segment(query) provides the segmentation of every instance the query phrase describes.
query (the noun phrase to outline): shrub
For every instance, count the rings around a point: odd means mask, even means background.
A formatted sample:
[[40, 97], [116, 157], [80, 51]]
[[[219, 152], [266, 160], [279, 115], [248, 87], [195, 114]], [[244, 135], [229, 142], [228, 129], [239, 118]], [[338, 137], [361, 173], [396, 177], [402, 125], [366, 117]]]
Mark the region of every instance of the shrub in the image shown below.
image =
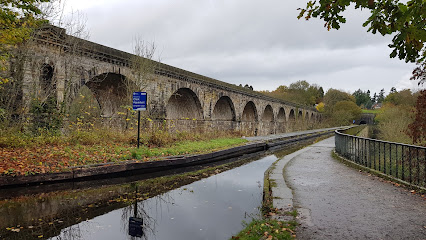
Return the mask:
[[392, 104], [385, 104], [380, 110], [375, 119], [377, 123], [378, 131], [377, 137], [382, 140], [410, 144], [414, 143], [406, 133], [407, 126], [413, 121], [413, 112], [412, 114], [413, 107], [402, 105], [396, 106]]

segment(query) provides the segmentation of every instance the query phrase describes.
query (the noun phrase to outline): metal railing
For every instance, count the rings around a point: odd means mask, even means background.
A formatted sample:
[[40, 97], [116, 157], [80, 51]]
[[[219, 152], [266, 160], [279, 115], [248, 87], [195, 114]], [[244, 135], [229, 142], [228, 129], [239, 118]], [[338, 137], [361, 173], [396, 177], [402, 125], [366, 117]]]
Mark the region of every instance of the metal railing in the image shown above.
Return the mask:
[[335, 142], [336, 152], [346, 159], [363, 166], [380, 172], [388, 176], [401, 180], [405, 182], [422, 188], [426, 188], [426, 147], [405, 144], [378, 140], [369, 138], [364, 138], [346, 134], [339, 130], [335, 130]]

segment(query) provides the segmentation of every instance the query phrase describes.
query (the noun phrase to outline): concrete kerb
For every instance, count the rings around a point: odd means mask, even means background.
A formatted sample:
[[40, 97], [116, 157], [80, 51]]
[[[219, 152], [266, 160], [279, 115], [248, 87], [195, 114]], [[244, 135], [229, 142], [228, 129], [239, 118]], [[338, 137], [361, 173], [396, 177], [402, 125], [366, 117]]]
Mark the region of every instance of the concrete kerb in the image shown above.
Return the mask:
[[293, 159], [297, 156], [309, 149], [309, 145], [307, 147], [287, 155], [275, 162], [273, 167], [271, 167], [270, 172], [268, 178], [269, 181], [275, 183], [270, 185], [272, 196], [272, 204], [274, 208], [278, 210], [276, 215], [272, 216], [272, 218], [281, 221], [286, 221], [293, 220], [293, 217], [286, 214], [294, 210], [293, 201], [293, 196], [292, 189], [289, 188], [285, 181], [284, 176], [284, 171], [287, 164]]

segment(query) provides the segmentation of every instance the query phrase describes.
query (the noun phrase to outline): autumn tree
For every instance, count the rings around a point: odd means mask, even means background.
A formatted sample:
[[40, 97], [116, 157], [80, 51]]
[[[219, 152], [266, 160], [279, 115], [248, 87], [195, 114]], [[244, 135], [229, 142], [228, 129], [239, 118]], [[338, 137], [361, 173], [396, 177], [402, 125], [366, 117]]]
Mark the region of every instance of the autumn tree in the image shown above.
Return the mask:
[[323, 88], [315, 84], [310, 84], [305, 80], [301, 80], [296, 82], [292, 83], [288, 87], [284, 85], [279, 86], [275, 91], [269, 92], [264, 91], [263, 93], [270, 96], [281, 99], [291, 102], [298, 103], [303, 105], [312, 106], [322, 101], [324, 94]]
[[410, 89], [404, 89], [406, 90], [399, 91], [399, 92], [395, 90], [395, 91], [388, 94], [385, 98], [383, 102], [385, 103], [389, 103], [397, 106], [400, 105], [411, 106], [409, 107], [415, 106], [416, 100], [419, 93], [415, 93], [413, 94]]
[[318, 112], [324, 112], [324, 104], [325, 103], [321, 102], [317, 104], [316, 109]]
[[340, 101], [351, 101], [355, 103], [355, 97], [350, 94], [346, 92], [331, 88], [330, 88], [324, 96], [324, 103], [326, 108], [333, 108], [336, 103]]
[[353, 120], [359, 119], [361, 115], [362, 111], [360, 107], [356, 105], [356, 103], [352, 101], [344, 100], [345, 101], [340, 101], [335, 104], [332, 109], [331, 112], [328, 113], [334, 124], [335, 125], [344, 125], [351, 124]]
[[409, 123], [407, 133], [412, 139], [413, 143], [418, 144], [424, 146], [426, 146], [426, 90], [422, 90], [419, 95], [416, 102], [416, 106], [415, 117], [414, 121], [410, 124]]
[[390, 54], [391, 59], [398, 56], [398, 58], [407, 62], [416, 62], [418, 67], [414, 69], [412, 79], [419, 81], [419, 85], [423, 83], [426, 79], [426, 66], [425, 62], [426, 56], [425, 44], [426, 36], [426, 4], [425, 0], [411, 0], [406, 2], [395, 0], [343, 0], [339, 1], [331, 0], [327, 0], [315, 1], [311, 0], [307, 4], [305, 8], [300, 8], [299, 19], [303, 17], [307, 20], [313, 17], [323, 19], [325, 23], [324, 25], [328, 30], [332, 29], [339, 29], [342, 23], [346, 23], [346, 19], [343, 15], [347, 8], [351, 5], [360, 10], [368, 9], [371, 14], [362, 25], [368, 28], [367, 32], [378, 33], [385, 35], [394, 35], [392, 43], [388, 45], [392, 50]]
[[0, 55], [0, 76], [0, 88], [10, 80], [4, 72], [8, 70], [8, 60], [10, 56], [12, 48], [15, 48], [21, 43], [30, 37], [32, 30], [43, 22], [43, 19], [39, 18], [42, 13], [40, 6], [41, 3], [49, 2], [52, 0], [2, 0], [0, 3]]

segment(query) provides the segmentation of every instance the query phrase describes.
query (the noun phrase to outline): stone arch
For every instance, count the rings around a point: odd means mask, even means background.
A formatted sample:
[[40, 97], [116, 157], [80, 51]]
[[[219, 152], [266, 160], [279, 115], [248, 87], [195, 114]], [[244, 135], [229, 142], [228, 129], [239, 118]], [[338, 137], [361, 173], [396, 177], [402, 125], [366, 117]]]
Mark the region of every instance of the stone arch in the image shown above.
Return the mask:
[[280, 133], [286, 132], [284, 131], [286, 130], [285, 125], [286, 120], [285, 109], [283, 107], [281, 107], [278, 112], [276, 119], [277, 127], [277, 131]]
[[223, 96], [216, 102], [212, 115], [212, 120], [224, 120], [235, 121], [236, 118], [234, 105], [231, 99], [227, 96]]
[[294, 109], [291, 109], [289, 115], [289, 122], [295, 122], [296, 118], [295, 120], [295, 113]]
[[273, 110], [271, 106], [272, 105], [267, 105], [264, 110], [263, 114], [262, 115], [262, 121], [269, 122], [273, 122], [274, 120], [274, 115]]
[[262, 122], [261, 123], [260, 132], [262, 135], [265, 134], [273, 134], [275, 133], [274, 114], [272, 107], [268, 104], [263, 111], [262, 118], [261, 117]]
[[295, 110], [293, 109], [291, 109], [289, 113], [288, 123], [289, 131], [294, 131], [295, 129], [296, 121], [296, 117]]
[[276, 118], [277, 120], [277, 122], [284, 122], [286, 121], [285, 114], [285, 110], [282, 106], [279, 110], [279, 111]]
[[203, 113], [201, 104], [199, 99], [195, 92], [188, 88], [179, 88], [176, 92], [172, 94], [167, 103], [166, 110], [166, 119], [195, 119], [199, 120], [203, 118]]
[[82, 116], [85, 116], [82, 119], [83, 122], [92, 122], [96, 121], [95, 119], [102, 115], [100, 104], [93, 91], [89, 89], [88, 85], [83, 85], [76, 94], [76, 96], [71, 102], [68, 110], [69, 116], [69, 121], [75, 121]]
[[54, 70], [54, 66], [45, 63], [45, 64], [42, 65], [40, 69], [40, 79], [39, 77], [41, 92], [47, 96], [54, 94], [54, 90], [56, 90], [56, 85], [54, 81], [53, 80]]
[[86, 84], [86, 85], [94, 94], [100, 106], [103, 117], [110, 117], [124, 110], [120, 107], [131, 101], [131, 99], [126, 99], [127, 97], [126, 77], [120, 74], [108, 72], [100, 74], [90, 79]]
[[255, 104], [251, 101], [249, 101], [245, 106], [242, 115], [241, 120], [244, 121], [250, 122], [254, 122], [258, 120], [257, 117], [257, 110]]
[[303, 112], [300, 110], [299, 109], [297, 119], [298, 121], [302, 121], [303, 119]]
[[311, 122], [315, 122], [315, 119], [313, 111], [310, 116], [310, 120]]

